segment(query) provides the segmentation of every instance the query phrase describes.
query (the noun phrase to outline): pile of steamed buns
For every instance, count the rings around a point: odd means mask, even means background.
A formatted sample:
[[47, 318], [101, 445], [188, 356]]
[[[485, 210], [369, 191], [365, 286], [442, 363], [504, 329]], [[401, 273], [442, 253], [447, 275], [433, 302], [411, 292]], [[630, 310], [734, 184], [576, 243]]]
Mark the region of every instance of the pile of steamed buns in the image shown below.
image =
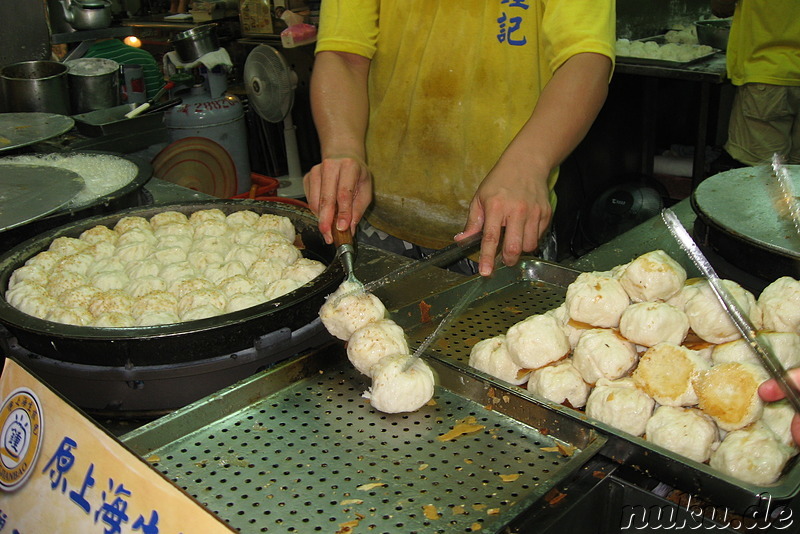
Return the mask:
[[[757, 389], [769, 377], [752, 350], [721, 307], [706, 279], [688, 279], [684, 268], [662, 250], [654, 250], [608, 272], [582, 272], [567, 289], [565, 300], [558, 308], [520, 320], [504, 333], [480, 341], [471, 348], [469, 364], [478, 370], [516, 386], [524, 387], [540, 398], [584, 411], [591, 418], [749, 483], [764, 485], [776, 482], [789, 459], [799, 452], [789, 432], [793, 411], [787, 402], [763, 403]], [[347, 281], [323, 304], [319, 315], [330, 334], [347, 342], [347, 356], [356, 369], [373, 380], [364, 395], [375, 409], [389, 413], [415, 411], [434, 396], [434, 375], [424, 361], [417, 359], [406, 373], [402, 369], [410, 356], [404, 332], [388, 315], [380, 299]], [[786, 369], [800, 366], [800, 282], [784, 276], [771, 284], [757, 297], [730, 279], [722, 281], [758, 329]]]
[[372, 384], [363, 396], [369, 400], [372, 407], [384, 413], [395, 413], [416, 411], [432, 399], [434, 392], [434, 376], [432, 370], [423, 360], [418, 358], [411, 362], [407, 341], [403, 329], [389, 318], [385, 306], [375, 295], [365, 291], [358, 283], [345, 281], [335, 292], [328, 296], [319, 313], [322, 323], [332, 335], [346, 342], [347, 357], [357, 370], [372, 379]]
[[23, 312], [38, 318], [71, 325], [115, 328], [163, 325], [212, 317], [248, 308], [271, 300], [301, 287], [324, 271], [326, 265], [304, 256], [295, 244], [296, 231], [290, 218], [273, 214], [259, 214], [249, 210], [235, 211], [229, 214], [215, 208], [196, 211], [188, 215], [175, 211], [159, 212], [148, 219], [137, 216], [122, 217], [111, 227], [100, 225], [85, 230], [76, 238], [63, 236], [54, 239], [47, 249], [33, 256], [11, 274], [5, 296], [8, 303]]
[[[500, 335], [476, 343], [470, 353], [470, 366], [515, 385], [526, 387], [532, 393], [553, 402], [584, 410], [587, 415], [619, 430], [644, 439], [697, 462], [708, 462], [713, 468], [744, 481], [760, 485], [776, 482], [788, 460], [798, 452], [789, 432], [793, 411], [786, 401], [766, 404], [758, 396], [759, 384], [770, 378], [755, 354], [723, 310], [706, 279], [687, 279], [685, 270], [665, 252], [656, 249], [608, 272], [583, 272], [568, 286], [564, 303], [554, 310], [525, 318]], [[758, 298], [731, 280], [722, 281], [787, 369], [800, 366], [800, 282], [785, 276], [768, 285]]]

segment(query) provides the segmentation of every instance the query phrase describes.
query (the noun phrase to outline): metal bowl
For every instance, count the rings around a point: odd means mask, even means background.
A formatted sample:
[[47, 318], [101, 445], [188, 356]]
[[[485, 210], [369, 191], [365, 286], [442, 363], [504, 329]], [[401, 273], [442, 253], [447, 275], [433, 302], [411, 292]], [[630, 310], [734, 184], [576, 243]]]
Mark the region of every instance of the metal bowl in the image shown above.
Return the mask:
[[216, 24], [206, 24], [178, 33], [171, 41], [176, 53], [181, 61], [185, 63], [190, 63], [197, 60], [204, 55], [220, 48], [219, 41], [216, 31]]
[[696, 31], [699, 44], [706, 45], [725, 51], [727, 48], [728, 40], [731, 27], [731, 19], [716, 19], [714, 20], [703, 20], [695, 22]]

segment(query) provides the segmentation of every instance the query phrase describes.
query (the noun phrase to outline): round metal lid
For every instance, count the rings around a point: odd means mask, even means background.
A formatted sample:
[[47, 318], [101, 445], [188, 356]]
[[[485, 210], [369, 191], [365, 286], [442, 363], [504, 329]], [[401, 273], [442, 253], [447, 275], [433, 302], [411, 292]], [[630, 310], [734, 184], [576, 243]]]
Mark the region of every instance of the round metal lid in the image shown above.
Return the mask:
[[[764, 249], [774, 253], [800, 260], [800, 235], [794, 226], [787, 207], [787, 201], [776, 178], [769, 167], [764, 166], [733, 169], [710, 177], [702, 182], [693, 193], [692, 201], [695, 210], [699, 216], [727, 232], [744, 243]], [[800, 166], [796, 165], [787, 166], [795, 191], [800, 191]], [[789, 199], [797, 203], [800, 198]]]
[[64, 206], [84, 188], [84, 182], [80, 175], [75, 172], [66, 169], [35, 165], [9, 164], [0, 164], [0, 231], [4, 231], [24, 224], [49, 214]]
[[0, 152], [29, 145], [34, 143], [52, 138], [67, 132], [73, 128], [74, 120], [68, 116], [48, 113], [30, 112], [22, 112], [18, 113], [0, 113]]

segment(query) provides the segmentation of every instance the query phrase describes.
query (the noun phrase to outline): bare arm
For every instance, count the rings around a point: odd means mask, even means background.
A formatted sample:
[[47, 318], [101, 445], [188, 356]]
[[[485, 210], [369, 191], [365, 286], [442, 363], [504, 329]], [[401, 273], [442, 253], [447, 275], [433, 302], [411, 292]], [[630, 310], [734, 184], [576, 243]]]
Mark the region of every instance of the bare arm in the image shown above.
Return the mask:
[[550, 172], [562, 162], [583, 139], [605, 102], [612, 63], [608, 57], [592, 53], [582, 53], [572, 57], [561, 66], [544, 89], [531, 116], [481, 184], [472, 201], [464, 234], [470, 235], [482, 229], [484, 233], [479, 262], [481, 275], [491, 274], [503, 227], [506, 231], [503, 240], [503, 262], [510, 266], [517, 262], [521, 253], [535, 250], [552, 217], [547, 180]]
[[335, 221], [336, 227], [342, 231], [349, 227], [352, 231], [372, 199], [372, 188], [371, 177], [366, 164], [365, 139], [369, 108], [367, 90], [367, 80], [370, 63], [369, 59], [354, 54], [324, 51], [316, 55], [310, 86], [312, 111], [321, 146], [322, 162], [311, 169], [304, 179], [305, 191], [310, 207], [319, 216], [319, 228], [326, 241], [331, 242], [331, 229]]

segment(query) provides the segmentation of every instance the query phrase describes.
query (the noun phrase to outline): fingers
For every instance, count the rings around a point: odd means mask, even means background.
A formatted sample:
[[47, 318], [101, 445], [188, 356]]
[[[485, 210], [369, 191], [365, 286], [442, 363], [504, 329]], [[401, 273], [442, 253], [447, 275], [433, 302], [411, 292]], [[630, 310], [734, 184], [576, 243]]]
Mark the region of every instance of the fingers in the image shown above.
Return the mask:
[[[770, 402], [780, 400], [785, 396], [775, 379], [770, 379], [761, 384], [758, 390], [759, 395], [763, 401]], [[795, 413], [791, 425], [791, 433], [794, 441], [800, 446], [800, 416]], [[800, 384], [800, 368], [789, 370], [789, 378], [796, 384]]]
[[541, 236], [547, 228], [551, 214], [549, 203], [543, 208], [537, 203], [530, 203], [515, 199], [510, 201], [508, 196], [496, 196], [483, 201], [477, 194], [471, 206], [468, 220], [463, 232], [455, 237], [471, 235], [482, 230], [483, 236], [479, 258], [479, 273], [485, 277], [492, 273], [498, 252], [501, 251], [503, 263], [508, 266], [516, 264], [523, 253], [536, 250]]
[[[784, 393], [780, 388], [776, 380], [770, 379], [760, 385], [758, 392], [763, 401], [769, 402], [776, 401], [784, 398]], [[800, 384], [800, 368], [789, 370], [789, 377], [796, 384]]]
[[341, 231], [349, 228], [353, 231], [372, 199], [372, 186], [368, 168], [359, 159], [347, 157], [327, 158], [310, 170], [304, 178], [304, 186], [309, 206], [319, 219], [318, 227], [326, 243], [333, 243], [332, 229], [336, 228]]

